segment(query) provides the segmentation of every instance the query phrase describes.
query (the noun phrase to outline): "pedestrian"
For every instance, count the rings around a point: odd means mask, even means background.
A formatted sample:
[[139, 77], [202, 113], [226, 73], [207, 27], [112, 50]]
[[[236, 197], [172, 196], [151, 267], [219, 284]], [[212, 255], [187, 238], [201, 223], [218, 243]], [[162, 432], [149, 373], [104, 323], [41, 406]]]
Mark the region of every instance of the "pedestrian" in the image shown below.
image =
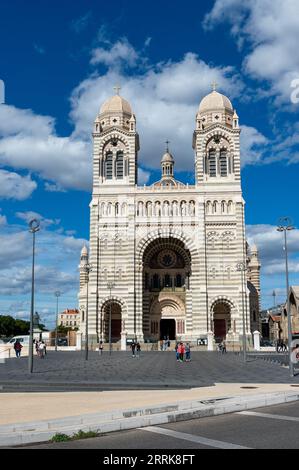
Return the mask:
[[222, 354], [226, 353], [226, 343], [223, 339], [222, 344], [222, 352], [221, 350]]
[[39, 356], [42, 360], [44, 357], [45, 349], [45, 345], [43, 341], [40, 341], [39, 344]]
[[131, 344], [132, 353], [132, 357], [135, 358], [135, 354], [136, 344], [134, 340]]
[[20, 340], [16, 340], [14, 344], [15, 353], [18, 358], [21, 356], [21, 351], [23, 346], [22, 345], [19, 341]]
[[137, 350], [136, 355], [136, 356], [139, 360], [140, 357], [141, 347], [139, 342], [137, 342], [136, 347], [136, 352]]
[[186, 355], [186, 362], [190, 362], [191, 360], [191, 356], [190, 343], [186, 343], [185, 351]]
[[185, 347], [183, 342], [181, 342], [180, 345], [180, 362], [183, 362], [184, 360]]
[[179, 361], [179, 357], [180, 355], [179, 350], [179, 346], [177, 342], [176, 343], [175, 349], [176, 355], [176, 359], [178, 363]]
[[36, 354], [39, 355], [39, 341], [38, 340], [34, 340], [35, 344], [35, 346]]
[[99, 352], [101, 356], [103, 352], [103, 343], [101, 340], [99, 346]]
[[161, 338], [160, 343], [160, 350], [163, 351], [163, 341]]

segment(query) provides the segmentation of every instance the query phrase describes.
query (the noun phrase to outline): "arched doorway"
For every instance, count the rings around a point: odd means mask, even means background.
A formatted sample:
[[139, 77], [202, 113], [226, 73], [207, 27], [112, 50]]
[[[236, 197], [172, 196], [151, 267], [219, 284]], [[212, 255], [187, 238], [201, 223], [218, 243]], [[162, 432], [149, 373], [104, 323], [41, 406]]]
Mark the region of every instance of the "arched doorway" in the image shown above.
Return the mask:
[[121, 307], [118, 303], [113, 301], [111, 302], [107, 301], [103, 308], [104, 315], [103, 316], [103, 325], [104, 341], [109, 343], [109, 331], [110, 311], [111, 313], [111, 339], [113, 343], [120, 341], [121, 337]]
[[215, 302], [212, 308], [213, 318], [214, 337], [216, 342], [220, 342], [226, 338], [228, 332], [231, 328], [231, 307], [229, 303], [224, 300], [220, 300]]
[[143, 332], [145, 340], [156, 341], [164, 337], [169, 337], [169, 339], [176, 339], [178, 335], [185, 334], [185, 315], [186, 293], [190, 286], [191, 266], [191, 256], [189, 251], [181, 240], [172, 237], [164, 238], [158, 238], [150, 243], [146, 249], [143, 256]]

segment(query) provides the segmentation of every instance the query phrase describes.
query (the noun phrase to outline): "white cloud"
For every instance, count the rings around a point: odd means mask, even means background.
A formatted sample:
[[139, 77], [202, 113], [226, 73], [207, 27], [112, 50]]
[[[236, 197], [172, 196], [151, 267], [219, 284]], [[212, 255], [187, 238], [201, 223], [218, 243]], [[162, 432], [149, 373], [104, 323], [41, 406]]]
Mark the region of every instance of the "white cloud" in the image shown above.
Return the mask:
[[146, 171], [139, 167], [138, 170], [138, 184], [140, 185], [147, 184], [149, 180], [150, 176], [150, 172]]
[[57, 225], [60, 223], [60, 219], [51, 219], [45, 218], [40, 214], [33, 211], [27, 211], [25, 212], [18, 212], [15, 214], [17, 218], [24, 221], [28, 223], [33, 219], [37, 219], [40, 223], [41, 225], [41, 229], [53, 225]]
[[7, 224], [7, 219], [5, 215], [0, 214], [0, 227], [2, 224], [2, 226]]
[[268, 139], [255, 128], [253, 127], [243, 125], [241, 128], [240, 140], [241, 152], [241, 163], [243, 167], [248, 164], [252, 164], [262, 162], [263, 160], [264, 153], [267, 149]]
[[210, 84], [213, 80], [217, 81], [222, 91], [226, 93], [233, 98], [237, 96], [242, 88], [242, 84], [236, 71], [231, 67], [220, 67], [209, 65], [192, 53], [187, 53], [181, 61], [161, 63], [154, 67], [146, 69], [143, 73], [139, 71], [134, 75], [127, 76], [124, 71], [111, 65], [106, 73], [92, 75], [80, 83], [72, 93], [71, 102], [71, 118], [75, 125], [73, 137], [84, 139], [90, 134], [91, 125], [99, 111], [100, 106], [107, 98], [113, 94], [113, 85], [119, 82], [122, 86], [121, 95], [129, 101], [136, 116], [138, 131], [140, 135], [141, 149], [139, 156], [139, 162], [146, 167], [151, 168], [159, 167], [161, 157], [165, 147], [164, 143], [167, 138], [171, 141], [171, 150], [175, 157], [176, 167], [180, 170], [188, 170], [193, 168], [192, 136], [195, 125], [195, 118], [201, 98], [211, 90]]
[[[50, 191], [62, 191], [69, 189], [90, 190], [92, 179], [92, 156], [91, 137], [92, 125], [102, 103], [113, 94], [113, 85], [119, 82], [122, 86], [121, 93], [131, 104], [136, 116], [141, 145], [138, 163], [149, 169], [159, 167], [166, 138], [171, 141], [170, 148], [175, 158], [177, 170], [192, 170], [194, 161], [192, 146], [192, 135], [195, 124], [195, 117], [201, 98], [210, 91], [210, 83], [216, 79], [221, 90], [234, 100], [244, 88], [237, 71], [232, 67], [214, 66], [206, 63], [193, 53], [188, 53], [180, 60], [176, 62], [170, 61], [140, 68], [140, 63], [145, 64], [143, 53], [138, 53], [126, 39], [116, 41], [114, 45], [106, 41], [104, 46], [93, 51], [93, 62], [107, 65], [107, 71], [100, 75], [95, 71], [74, 89], [70, 99], [71, 106], [70, 117], [75, 129], [69, 137], [60, 137], [56, 135], [55, 120], [49, 116], [36, 115], [30, 110], [21, 110], [13, 106], [3, 105], [0, 110], [0, 164], [15, 169], [26, 169], [45, 180], [45, 190]], [[247, 154], [245, 164], [252, 163], [259, 159], [257, 152], [262, 144], [262, 135], [253, 128], [245, 127], [243, 140]], [[126, 67], [128, 65], [137, 65], [134, 75], [126, 75]], [[140, 181], [145, 182], [148, 176], [142, 169]], [[248, 137], [249, 129], [251, 133], [252, 142]]]
[[[81, 238], [76, 238], [72, 235], [67, 235], [63, 231], [53, 230], [59, 223], [59, 219], [51, 219], [34, 212], [23, 212], [15, 215], [25, 222], [31, 217], [35, 217], [41, 220], [41, 230], [37, 233], [36, 240], [36, 295], [38, 303], [46, 295], [60, 289], [64, 294], [69, 293], [72, 303], [76, 305], [76, 296], [79, 285], [79, 276], [78, 267], [82, 246], [88, 242]], [[28, 230], [27, 225], [11, 225], [5, 224], [0, 235], [0, 293], [4, 296], [14, 296], [15, 301], [24, 301], [22, 296], [30, 293], [31, 283], [32, 243], [32, 237]]]
[[71, 29], [77, 33], [80, 33], [86, 29], [91, 18], [93, 12], [89, 11], [88, 12], [76, 19], [72, 20], [70, 25]]
[[[276, 231], [277, 226], [259, 224], [261, 225], [250, 225], [246, 227], [246, 231], [248, 242], [257, 245], [262, 262], [262, 270], [263, 274], [283, 274], [285, 271], [285, 257], [283, 233]], [[288, 239], [289, 267], [290, 272], [299, 273], [299, 229], [295, 229], [288, 232]]]
[[138, 58], [138, 54], [135, 50], [127, 40], [126, 38], [123, 38], [110, 47], [110, 49], [106, 49], [102, 47], [98, 47], [92, 50], [92, 56], [90, 61], [92, 65], [102, 64], [115, 67], [120, 66], [133, 67], [137, 64]]
[[244, 70], [253, 77], [268, 83], [268, 93], [276, 97], [276, 104], [286, 103], [290, 105], [291, 84], [292, 78], [299, 78], [299, 57], [298, 52], [299, 32], [298, 0], [250, 0], [245, 2], [241, 0], [216, 0], [210, 13], [205, 17], [204, 26], [209, 29], [221, 22], [226, 21], [231, 24], [231, 31], [241, 46], [247, 43], [250, 47], [244, 60]]
[[29, 175], [25, 176], [22, 176], [14, 172], [10, 172], [5, 170], [0, 170], [0, 198], [7, 199], [11, 199], [22, 200], [26, 199], [31, 196], [32, 192], [38, 187], [35, 181], [33, 181]]

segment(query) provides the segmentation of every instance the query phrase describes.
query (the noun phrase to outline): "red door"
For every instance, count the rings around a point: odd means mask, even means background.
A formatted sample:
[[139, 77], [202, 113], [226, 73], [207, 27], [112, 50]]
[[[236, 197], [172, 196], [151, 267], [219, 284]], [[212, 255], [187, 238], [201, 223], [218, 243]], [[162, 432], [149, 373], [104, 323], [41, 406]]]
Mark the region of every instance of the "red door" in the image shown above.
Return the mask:
[[216, 339], [219, 338], [219, 339], [221, 338], [222, 339], [226, 337], [226, 323], [225, 319], [215, 319], [214, 322], [214, 335]]

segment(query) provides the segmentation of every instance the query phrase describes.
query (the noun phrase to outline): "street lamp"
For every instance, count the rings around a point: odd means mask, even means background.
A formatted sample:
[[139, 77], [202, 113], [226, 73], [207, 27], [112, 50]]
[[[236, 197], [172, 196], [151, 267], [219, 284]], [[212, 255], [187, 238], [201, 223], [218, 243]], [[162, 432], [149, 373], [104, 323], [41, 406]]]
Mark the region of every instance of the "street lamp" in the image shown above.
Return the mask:
[[294, 375], [294, 367], [291, 359], [292, 337], [292, 332], [291, 315], [290, 311], [289, 292], [289, 284], [288, 261], [287, 237], [287, 232], [294, 229], [291, 218], [287, 217], [281, 217], [278, 222], [277, 232], [284, 232], [284, 243], [285, 255], [286, 277], [286, 282], [287, 304], [287, 309], [288, 331], [288, 344], [289, 362], [289, 366], [290, 376], [293, 377]]
[[109, 353], [111, 356], [112, 348], [112, 340], [111, 336], [112, 332], [112, 305], [111, 290], [115, 287], [115, 283], [113, 282], [108, 282], [107, 287], [109, 289], [110, 293], [109, 313]]
[[57, 352], [58, 334], [57, 327], [58, 329], [58, 300], [61, 294], [61, 292], [60, 291], [56, 291], [54, 295], [55, 295], [57, 300], [56, 305], [56, 320], [55, 337], [55, 351]]
[[86, 307], [85, 326], [85, 360], [88, 360], [88, 307], [89, 287], [89, 275], [92, 270], [92, 265], [88, 263], [84, 266], [85, 271], [87, 275], [87, 282], [86, 284], [87, 288]]
[[[245, 278], [245, 274], [247, 270], [247, 268], [246, 263], [242, 262], [239, 262], [236, 266], [237, 271], [241, 272], [242, 292], [242, 307], [243, 327], [243, 357], [245, 364], [247, 359], [246, 354], [246, 337], [245, 320], [244, 301], [244, 294]], [[246, 294], [246, 289], [245, 291], [245, 296]]]
[[33, 234], [32, 255], [32, 280], [31, 297], [31, 301], [30, 324], [30, 332], [29, 345], [28, 366], [28, 370], [30, 374], [33, 372], [33, 327], [34, 305], [34, 290], [35, 258], [35, 236], [36, 232], [40, 230], [40, 222], [36, 219], [32, 219], [29, 223], [29, 232]]

